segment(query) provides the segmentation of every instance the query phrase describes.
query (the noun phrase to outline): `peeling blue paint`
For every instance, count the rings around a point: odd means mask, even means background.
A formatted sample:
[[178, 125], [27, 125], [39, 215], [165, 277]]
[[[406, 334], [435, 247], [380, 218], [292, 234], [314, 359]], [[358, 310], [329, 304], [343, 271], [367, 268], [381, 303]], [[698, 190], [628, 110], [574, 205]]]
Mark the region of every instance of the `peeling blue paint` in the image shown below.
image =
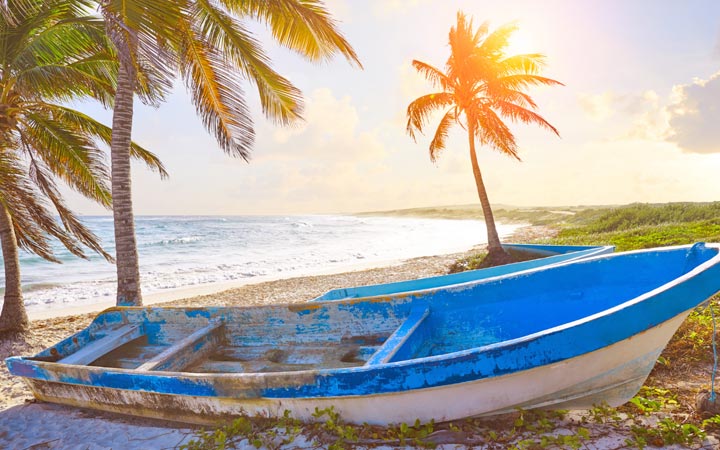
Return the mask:
[[[98, 316], [88, 328], [36, 356], [67, 355], [125, 323], [141, 323], [151, 345], [170, 345], [206, 326], [212, 320], [224, 320], [225, 347], [217, 349], [226, 366], [250, 367], [259, 361], [280, 366], [283, 371], [262, 373], [238, 369], [235, 373], [147, 372], [109, 367], [66, 365], [29, 358], [11, 357], [7, 361], [9, 371], [15, 375], [51, 382], [178, 395], [244, 399], [261, 398], [319, 398], [372, 395], [452, 385], [511, 374], [578, 357], [628, 339], [683, 314], [720, 290], [720, 257], [717, 245], [701, 245], [614, 254], [447, 287], [423, 290], [376, 299], [334, 301], [309, 305], [279, 305], [239, 308], [114, 308]], [[335, 367], [325, 361], [335, 349], [340, 349]], [[208, 341], [204, 339], [187, 347], [198, 353]], [[639, 371], [643, 374], [649, 363], [638, 358]]]

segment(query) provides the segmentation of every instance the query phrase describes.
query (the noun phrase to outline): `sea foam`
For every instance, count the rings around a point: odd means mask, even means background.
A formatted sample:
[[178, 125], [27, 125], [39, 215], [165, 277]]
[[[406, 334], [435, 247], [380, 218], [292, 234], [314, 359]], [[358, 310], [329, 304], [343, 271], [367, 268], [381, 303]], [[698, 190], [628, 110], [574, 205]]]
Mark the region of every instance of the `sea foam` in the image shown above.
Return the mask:
[[[149, 294], [195, 286], [234, 282], [261, 277], [290, 277], [330, 271], [340, 271], [367, 264], [385, 264], [402, 259], [462, 251], [486, 242], [485, 227], [482, 221], [376, 217], [332, 216], [312, 216], [258, 217], [200, 217], [156, 216], [135, 218], [143, 293]], [[116, 267], [97, 255], [90, 255], [89, 261], [77, 258], [56, 244], [55, 252], [63, 264], [50, 263], [25, 252], [20, 257], [25, 301], [29, 310], [74, 306], [105, 301], [114, 297]], [[107, 251], [114, 253], [112, 221], [105, 217], [85, 217], [84, 221], [102, 240]], [[498, 231], [503, 236], [510, 234], [517, 225], [500, 225]]]

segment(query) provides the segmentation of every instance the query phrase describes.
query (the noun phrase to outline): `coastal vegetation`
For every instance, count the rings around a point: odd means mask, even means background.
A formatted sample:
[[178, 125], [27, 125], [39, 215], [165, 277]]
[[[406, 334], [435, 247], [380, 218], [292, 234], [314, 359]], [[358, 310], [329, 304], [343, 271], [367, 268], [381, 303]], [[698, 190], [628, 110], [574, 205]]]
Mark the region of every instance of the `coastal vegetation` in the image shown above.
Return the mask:
[[[69, 101], [80, 99], [94, 99], [104, 104], [111, 102], [117, 70], [116, 57], [98, 22], [85, 15], [89, 2], [58, 0], [43, 1], [24, 0], [5, 2], [0, 17], [0, 227], [5, 275], [4, 303], [0, 319], [0, 331], [23, 331], [29, 327], [22, 296], [18, 251], [19, 247], [56, 263], [49, 237], [55, 238], [74, 255], [85, 258], [84, 246], [112, 260], [102, 248], [98, 239], [65, 204], [56, 183], [60, 180], [84, 196], [106, 207], [111, 205], [108, 171], [98, 142], [109, 142], [110, 129], [91, 118], [65, 105]], [[133, 154], [162, 170], [156, 157], [134, 144]]]
[[[689, 202], [659, 204], [634, 204], [619, 206], [528, 207], [495, 206], [495, 217], [504, 224], [529, 224], [535, 226], [546, 226], [553, 229], [555, 236], [542, 242], [562, 245], [615, 245], [617, 251], [621, 251], [661, 246], [687, 244], [699, 241], [716, 242], [720, 239], [720, 202], [693, 203]], [[480, 207], [473, 205], [452, 206], [431, 207], [363, 213], [359, 215], [377, 215], [450, 219], [483, 219]]]
[[538, 125], [559, 135], [558, 130], [536, 112], [537, 105], [526, 92], [528, 87], [543, 85], [563, 85], [558, 81], [538, 75], [544, 64], [544, 55], [536, 54], [505, 55], [511, 35], [518, 28], [512, 23], [502, 26], [491, 32], [487, 21], [474, 30], [472, 19], [467, 18], [462, 12], [457, 12], [457, 25], [451, 27], [449, 35], [450, 55], [446, 63], [444, 72], [422, 61], [414, 60], [411, 65], [440, 91], [419, 97], [407, 107], [407, 133], [413, 138], [427, 126], [432, 114], [439, 109], [444, 112], [429, 147], [430, 158], [434, 163], [445, 148], [450, 128], [457, 123], [467, 131], [472, 169], [487, 231], [489, 265], [508, 263], [510, 258], [501, 247], [491, 207], [478, 162], [475, 146], [476, 141], [520, 161], [516, 139], [504, 120]]
[[[334, 410], [317, 411], [318, 424], [302, 423], [288, 415], [278, 420], [242, 417], [225, 427], [199, 433], [182, 447], [188, 449], [241, 448], [246, 445], [261, 448], [278, 448], [304, 439], [308, 444], [330, 448], [342, 448], [409, 445], [418, 448], [434, 448], [443, 443], [497, 449], [587, 448], [630, 449], [660, 448], [675, 445], [690, 448], [714, 448], [720, 438], [720, 415], [702, 410], [695, 404], [698, 390], [709, 388], [713, 356], [714, 317], [720, 317], [717, 296], [707, 306], [701, 306], [691, 313], [662, 353], [646, 383], [631, 401], [617, 409], [602, 403], [585, 412], [520, 410], [501, 416], [441, 423], [404, 423], [386, 427], [346, 424]], [[497, 216], [504, 222], [530, 223], [554, 228], [558, 235], [543, 241], [549, 243], [588, 245], [597, 244], [615, 244], [626, 250], [660, 246], [666, 243], [683, 244], [703, 240], [717, 242], [720, 237], [716, 227], [720, 222], [720, 202], [700, 203], [639, 204], [612, 207], [534, 208], [499, 207]], [[434, 217], [457, 219], [481, 218], [477, 206], [450, 206], [384, 212], [391, 216]], [[452, 266], [470, 269], [483, 262], [484, 252], [458, 261]]]
[[134, 0], [130, 1], [96, 1], [97, 5], [105, 21], [107, 34], [118, 54], [119, 66], [118, 79], [114, 102], [111, 146], [112, 186], [117, 268], [117, 305], [142, 305], [142, 299], [131, 190], [130, 155], [134, 95], [149, 104], [159, 104], [171, 88], [174, 77], [179, 74], [206, 129], [213, 134], [222, 150], [232, 156], [248, 160], [254, 138], [253, 121], [247, 106], [243, 83], [248, 81], [257, 87], [264, 116], [279, 124], [287, 124], [301, 118], [302, 93], [288, 80], [273, 70], [268, 57], [253, 34], [241, 24], [243, 20], [254, 20], [265, 24], [276, 41], [311, 62], [321, 62], [339, 53], [352, 64], [361, 66], [356, 53], [338, 30], [329, 12], [322, 2], [314, 0], [280, 0], [272, 2], [226, 0], [219, 2]]

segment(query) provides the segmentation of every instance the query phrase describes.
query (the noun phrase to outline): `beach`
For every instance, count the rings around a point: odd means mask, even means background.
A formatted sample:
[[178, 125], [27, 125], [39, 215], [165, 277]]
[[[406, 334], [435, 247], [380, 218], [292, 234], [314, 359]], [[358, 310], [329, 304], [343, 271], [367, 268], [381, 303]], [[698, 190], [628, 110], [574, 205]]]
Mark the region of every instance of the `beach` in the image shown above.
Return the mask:
[[[138, 245], [141, 284], [145, 305], [213, 293], [249, 284], [288, 278], [335, 273], [385, 266], [410, 258], [460, 252], [485, 242], [484, 223], [475, 216], [456, 220], [420, 217], [377, 217], [342, 215], [302, 215], [298, 216], [142, 216], [137, 219]], [[107, 308], [115, 304], [116, 267], [97, 255], [91, 255], [88, 260], [78, 258], [57, 244], [53, 250], [62, 264], [56, 264], [26, 252], [21, 253], [23, 296], [30, 319], [50, 318], [62, 310], [64, 314], [81, 314], [89, 307], [94, 310]], [[108, 251], [114, 251], [114, 234], [111, 218], [105, 215], [85, 218], [88, 227], [101, 238]], [[498, 232], [502, 237], [509, 236], [518, 226], [519, 221], [507, 224], [498, 224]], [[4, 279], [0, 272], [0, 284]]]
[[[142, 419], [34, 401], [30, 392], [21, 379], [9, 375], [3, 363], [0, 364], [0, 448], [25, 449], [172, 449], [193, 439], [196, 429], [182, 424]], [[333, 288], [398, 281], [447, 273], [448, 267], [458, 259], [478, 252], [483, 247], [476, 247], [463, 252], [409, 259], [382, 267], [329, 274], [288, 278], [255, 283], [227, 290], [164, 302], [162, 306], [237, 306], [305, 302]], [[1, 341], [0, 346], [0, 357], [32, 354], [63, 339], [87, 326], [98, 311], [87, 311], [81, 314], [64, 315], [32, 321], [31, 331], [27, 336]], [[567, 417], [553, 419], [558, 435], [574, 435], [580, 429], [588, 429], [589, 437], [583, 443], [585, 449], [614, 449], [627, 448], [625, 441], [630, 435], [630, 426], [626, 424], [622, 427], [588, 423], [588, 416], [581, 413], [574, 413]], [[471, 448], [504, 448], [491, 445], [478, 445], [477, 436], [441, 430], [433, 437], [442, 449]], [[551, 236], [555, 230], [545, 227], [521, 227], [506, 241], [523, 242]], [[319, 448], [301, 436], [298, 440], [282, 448]], [[698, 448], [708, 449], [717, 448], [718, 440], [710, 435]], [[517, 441], [534, 436], [532, 429], [516, 435]], [[387, 445], [378, 447], [373, 444], [372, 448], [415, 448], [410, 446]], [[678, 444], [666, 448], [686, 448]], [[248, 443], [245, 448], [255, 448]]]
[[[384, 267], [333, 274], [290, 278], [251, 284], [219, 292], [160, 303], [164, 306], [243, 306], [282, 303], [294, 303], [308, 301], [334, 288], [398, 281], [447, 273], [447, 268], [456, 260], [476, 250], [470, 250], [466, 252], [410, 259], [399, 264]], [[97, 312], [84, 312], [86, 313], [42, 319], [33, 321], [25, 343], [16, 340], [0, 342], [0, 359], [12, 355], [35, 353], [85, 328], [95, 316]], [[9, 375], [2, 362], [0, 380], [0, 408], [5, 408], [22, 403], [31, 398], [31, 394], [21, 379]]]
[[[22, 379], [10, 376], [4, 363], [0, 361], [0, 448], [72, 448], [67, 445], [83, 436], [92, 440], [94, 429], [105, 429], [107, 434], [116, 435], [116, 441], [83, 448], [161, 448], [166, 445], [173, 448], [189, 430], [172, 424], [148, 427], [147, 421], [92, 412], [42, 403], [31, 403], [32, 395]], [[379, 267], [328, 274], [286, 278], [249, 284], [231, 289], [159, 303], [165, 306], [240, 306], [306, 302], [334, 288], [390, 282], [446, 274], [449, 266], [458, 259], [479, 252], [483, 247], [479, 246], [463, 252], [407, 259]], [[33, 320], [28, 335], [1, 340], [0, 345], [0, 360], [12, 355], [26, 355], [35, 353], [79, 331], [88, 325], [104, 304], [54, 310], [56, 316]], [[549, 228], [524, 226], [517, 229], [506, 241], [511, 242], [523, 242], [551, 235], [553, 231]], [[141, 440], [133, 443], [123, 436], [159, 436], [160, 441]], [[48, 447], [31, 447], [49, 441]], [[42, 423], [54, 423], [58, 426], [48, 427]], [[72, 311], [70, 315], [62, 313]]]

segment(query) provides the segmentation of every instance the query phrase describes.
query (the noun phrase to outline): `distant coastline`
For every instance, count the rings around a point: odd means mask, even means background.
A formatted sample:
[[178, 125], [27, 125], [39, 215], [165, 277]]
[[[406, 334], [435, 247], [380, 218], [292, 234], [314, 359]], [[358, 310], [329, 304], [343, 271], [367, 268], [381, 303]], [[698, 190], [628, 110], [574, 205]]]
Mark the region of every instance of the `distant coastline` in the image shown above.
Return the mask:
[[[565, 216], [574, 214], [587, 209], [604, 209], [614, 207], [605, 205], [599, 206], [564, 206], [542, 207], [523, 207], [499, 204], [492, 207], [495, 220], [504, 224], [535, 223], [544, 224], [562, 222]], [[363, 212], [352, 214], [359, 217], [397, 217], [463, 220], [484, 220], [483, 213], [480, 205], [469, 204], [471, 205], [451, 205], [377, 211]]]
[[[569, 216], [588, 211], [603, 212], [608, 210], [639, 206], [662, 207], [673, 205], [698, 207], [711, 206], [715, 202], [666, 202], [664, 203], [641, 203], [594, 205], [552, 206], [518, 206], [503, 204], [492, 205], [495, 221], [505, 224], [560, 225], [566, 221]], [[479, 204], [465, 204], [463, 205], [443, 205], [402, 209], [360, 212], [351, 214], [358, 217], [404, 217], [467, 220], [483, 220], [483, 213]]]

